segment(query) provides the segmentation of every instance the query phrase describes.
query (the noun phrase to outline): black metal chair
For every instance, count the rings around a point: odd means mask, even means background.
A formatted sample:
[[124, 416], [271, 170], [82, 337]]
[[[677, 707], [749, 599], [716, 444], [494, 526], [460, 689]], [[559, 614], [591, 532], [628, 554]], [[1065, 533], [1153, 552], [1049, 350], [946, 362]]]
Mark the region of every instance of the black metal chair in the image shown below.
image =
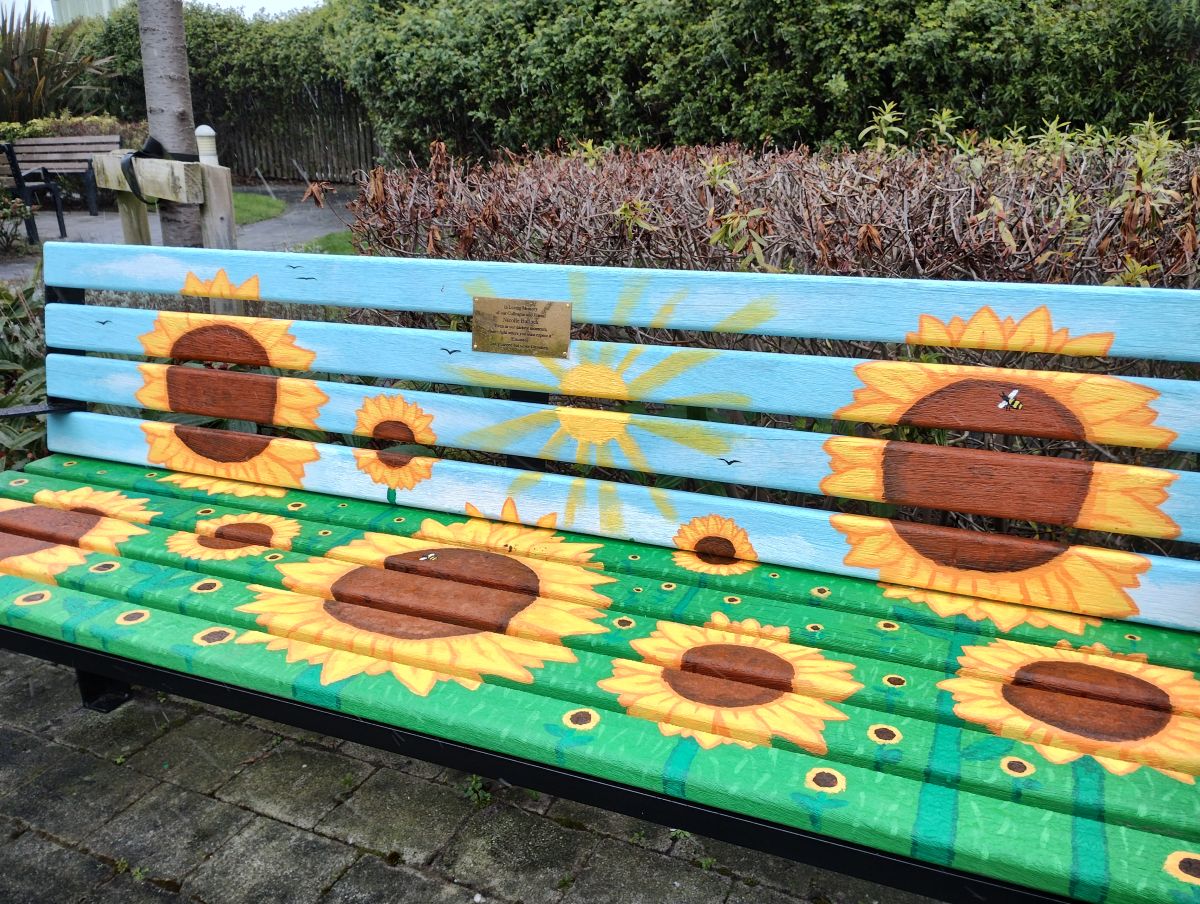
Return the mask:
[[[12, 193], [32, 208], [37, 201], [38, 193], [49, 196], [53, 203], [60, 232], [60, 238], [67, 238], [61, 187], [52, 174], [44, 167], [22, 172], [12, 143], [6, 142], [2, 146], [9, 165], [13, 182]], [[40, 242], [35, 216], [32, 209], [25, 222], [28, 239], [32, 245]]]

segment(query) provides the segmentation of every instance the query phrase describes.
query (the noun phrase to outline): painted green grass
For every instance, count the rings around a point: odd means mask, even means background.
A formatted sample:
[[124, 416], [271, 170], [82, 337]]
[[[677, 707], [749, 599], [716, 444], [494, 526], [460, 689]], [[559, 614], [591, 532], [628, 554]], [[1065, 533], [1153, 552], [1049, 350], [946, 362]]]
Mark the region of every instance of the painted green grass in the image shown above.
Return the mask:
[[304, 252], [329, 254], [352, 255], [356, 253], [351, 242], [351, 233], [347, 230], [333, 232], [310, 241], [301, 246], [298, 250]]
[[284, 202], [269, 196], [245, 192], [234, 192], [233, 197], [236, 225], [243, 226], [274, 218], [282, 214], [286, 206]]

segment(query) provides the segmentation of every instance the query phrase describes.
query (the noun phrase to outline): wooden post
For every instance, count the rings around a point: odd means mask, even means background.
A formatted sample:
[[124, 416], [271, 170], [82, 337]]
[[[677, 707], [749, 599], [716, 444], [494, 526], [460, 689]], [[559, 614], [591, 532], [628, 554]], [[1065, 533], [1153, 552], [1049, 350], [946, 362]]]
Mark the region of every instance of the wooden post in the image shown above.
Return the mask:
[[[199, 206], [204, 248], [236, 248], [236, 224], [233, 208], [232, 177], [229, 169], [220, 165], [149, 158], [135, 158], [133, 163], [140, 190], [145, 197]], [[115, 191], [125, 244], [152, 245], [147, 207], [133, 195], [121, 167], [124, 151], [93, 156], [97, 186]], [[245, 309], [244, 301], [231, 299], [210, 299], [211, 311], [220, 314], [243, 314]]]

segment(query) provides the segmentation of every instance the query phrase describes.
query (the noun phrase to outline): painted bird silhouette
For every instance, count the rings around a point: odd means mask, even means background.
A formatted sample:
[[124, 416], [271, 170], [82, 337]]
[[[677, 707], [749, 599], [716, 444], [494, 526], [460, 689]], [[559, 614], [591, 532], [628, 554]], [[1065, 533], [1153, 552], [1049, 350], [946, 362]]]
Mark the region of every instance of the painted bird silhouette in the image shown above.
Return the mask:
[[444, 347], [440, 349], [444, 351], [449, 355], [452, 355], [461, 351], [462, 350], [456, 349], [449, 349]]
[[111, 323], [113, 321], [109, 320], [97, 320], [96, 323], [100, 325], [107, 325]]
[[314, 277], [304, 277], [300, 276], [295, 278], [299, 280], [310, 281], [314, 281], [318, 278]]
[[720, 460], [727, 464], [731, 466], [737, 463], [741, 463], [740, 460], [732, 459], [720, 458]]
[[302, 269], [302, 265], [284, 265], [289, 269]]

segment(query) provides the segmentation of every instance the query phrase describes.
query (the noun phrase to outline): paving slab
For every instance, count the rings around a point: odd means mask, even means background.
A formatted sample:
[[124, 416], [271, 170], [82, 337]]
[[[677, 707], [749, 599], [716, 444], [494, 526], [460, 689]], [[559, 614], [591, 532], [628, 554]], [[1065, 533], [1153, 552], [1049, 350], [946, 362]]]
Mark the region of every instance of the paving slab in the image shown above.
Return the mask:
[[458, 883], [478, 888], [486, 895], [492, 894], [529, 904], [556, 904], [575, 878], [586, 856], [598, 841], [595, 835], [566, 828], [554, 822], [502, 804], [494, 804], [475, 813], [467, 822], [449, 847], [444, 859], [435, 864]]
[[202, 793], [211, 793], [264, 754], [279, 741], [277, 736], [244, 724], [232, 723], [200, 713], [180, 726], [164, 734], [128, 760], [128, 765], [151, 776]]
[[0, 875], [3, 883], [2, 900], [16, 904], [63, 904], [84, 895], [112, 876], [112, 870], [101, 861], [42, 837], [31, 831], [27, 831], [0, 847]]
[[761, 885], [749, 885], [735, 880], [725, 904], [797, 904], [801, 902], [805, 904], [812, 904], [808, 897], [801, 898], [795, 897]]
[[453, 790], [391, 769], [381, 769], [370, 777], [344, 802], [317, 824], [317, 831], [354, 845], [398, 857], [403, 863], [420, 864], [428, 862], [439, 849], [449, 841], [474, 808], [464, 797]]
[[612, 838], [660, 852], [666, 852], [673, 844], [670, 830], [658, 825], [566, 799], [557, 799], [547, 812], [548, 817], [568, 827], [589, 830]]
[[127, 871], [114, 876], [111, 880], [98, 886], [81, 899], [77, 904], [176, 904], [183, 900], [180, 894], [162, 888], [147, 880], [135, 878]]
[[604, 840], [598, 846], [586, 866], [575, 879], [561, 904], [705, 904], [724, 901], [732, 885], [731, 879], [713, 871], [700, 869], [682, 861], [614, 840]]
[[6, 650], [0, 650], [0, 685], [10, 681], [15, 678], [29, 675], [42, 665], [41, 661], [27, 655]]
[[0, 687], [0, 722], [35, 731], [47, 727], [50, 723], [82, 707], [73, 672], [65, 668], [43, 663], [28, 673], [15, 678]]
[[476, 892], [423, 874], [403, 866], [390, 866], [375, 856], [365, 855], [353, 865], [321, 900], [323, 904], [473, 904]]
[[195, 897], [206, 904], [306, 904], [319, 901], [323, 895], [342, 875], [359, 855], [353, 849], [338, 842], [265, 817], [255, 817], [245, 828], [231, 839], [184, 881], [182, 890], [185, 896]]
[[91, 852], [145, 871], [147, 878], [179, 881], [201, 863], [228, 839], [254, 818], [252, 813], [236, 806], [163, 782], [88, 838], [86, 845]]
[[133, 698], [111, 713], [100, 713], [78, 706], [55, 722], [50, 729], [50, 735], [61, 743], [86, 750], [98, 756], [109, 759], [123, 759], [140, 750], [173, 727], [182, 723], [191, 715], [187, 708], [168, 698], [160, 700], [155, 693], [139, 690]]
[[14, 791], [58, 762], [69, 753], [66, 749], [41, 736], [6, 726], [0, 726], [0, 787], [7, 792]]
[[401, 753], [382, 749], [349, 741], [345, 741], [336, 748], [340, 752], [380, 767], [397, 769], [418, 777], [433, 780], [437, 779], [446, 772], [444, 767], [418, 759], [407, 757]]
[[246, 724], [258, 729], [311, 745], [334, 749], [340, 745], [339, 739], [279, 722], [258, 717], [252, 717], [246, 720]]
[[219, 798], [302, 828], [311, 829], [328, 813], [350, 796], [375, 768], [343, 754], [301, 745], [289, 740], [282, 743], [234, 777], [216, 792]]
[[21, 787], [0, 799], [0, 812], [69, 842], [80, 842], [152, 788], [156, 783], [145, 775], [84, 752], [65, 750], [64, 755], [54, 764]]
[[699, 835], [687, 834], [676, 842], [671, 854], [692, 864], [709, 863], [711, 868], [753, 882], [777, 888], [794, 895], [803, 895], [808, 891], [813, 872], [792, 861]]

